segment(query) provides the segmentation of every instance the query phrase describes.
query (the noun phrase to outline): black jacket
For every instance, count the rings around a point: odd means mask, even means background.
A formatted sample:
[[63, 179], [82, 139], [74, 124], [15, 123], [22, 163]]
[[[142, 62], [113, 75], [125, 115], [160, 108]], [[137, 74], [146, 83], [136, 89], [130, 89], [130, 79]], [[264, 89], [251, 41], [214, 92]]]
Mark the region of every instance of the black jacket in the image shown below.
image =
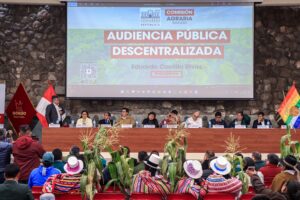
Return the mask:
[[34, 198], [31, 191], [28, 187], [28, 185], [23, 184], [19, 184], [15, 181], [11, 180], [6, 181], [0, 185], [0, 200], [34, 200]]
[[[257, 121], [259, 120], [255, 120], [253, 123], [252, 129], [253, 128], [257, 128], [258, 125], [262, 125], [262, 123], [260, 122]], [[264, 125], [267, 125], [269, 121], [269, 125], [272, 125], [271, 121], [267, 119], [264, 119]]]
[[159, 127], [159, 123], [158, 123], [157, 119], [151, 120], [148, 119], [150, 118], [145, 118], [142, 123], [144, 125], [155, 125], [156, 129], [157, 128]]
[[48, 123], [49, 124], [53, 123], [56, 124], [58, 119], [58, 114], [56, 109], [53, 103], [49, 105], [46, 108], [46, 112], [45, 116]]
[[113, 120], [108, 120], [108, 121], [104, 119], [100, 120], [98, 124], [101, 124], [99, 125], [104, 124], [108, 124], [113, 125]]

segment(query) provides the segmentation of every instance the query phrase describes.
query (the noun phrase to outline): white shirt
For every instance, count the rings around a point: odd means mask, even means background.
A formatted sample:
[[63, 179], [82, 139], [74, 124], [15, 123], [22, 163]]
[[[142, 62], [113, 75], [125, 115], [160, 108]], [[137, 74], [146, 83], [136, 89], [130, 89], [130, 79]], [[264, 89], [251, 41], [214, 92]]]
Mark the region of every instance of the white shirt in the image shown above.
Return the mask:
[[190, 117], [186, 120], [185, 125], [186, 128], [197, 127], [202, 128], [202, 118], [200, 117], [198, 117], [196, 121], [192, 118], [194, 117]]
[[54, 105], [56, 109], [58, 117], [58, 121], [61, 121], [61, 116], [59, 110], [60, 109], [59, 106], [54, 103]]

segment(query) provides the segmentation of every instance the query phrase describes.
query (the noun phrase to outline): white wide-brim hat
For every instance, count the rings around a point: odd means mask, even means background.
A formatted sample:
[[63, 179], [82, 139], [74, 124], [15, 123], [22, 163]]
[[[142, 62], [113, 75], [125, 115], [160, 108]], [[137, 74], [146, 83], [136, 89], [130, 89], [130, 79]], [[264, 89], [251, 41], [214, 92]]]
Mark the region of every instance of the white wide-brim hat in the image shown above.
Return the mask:
[[189, 177], [195, 179], [199, 179], [203, 174], [202, 166], [200, 162], [197, 160], [189, 160], [185, 161], [185, 162], [183, 166], [186, 173]]
[[64, 171], [65, 169], [66, 173], [71, 175], [78, 174], [83, 170], [84, 166], [83, 162], [75, 157], [76, 156], [70, 156], [67, 161], [67, 162], [64, 166]]
[[211, 161], [210, 164], [211, 169], [216, 173], [222, 175], [226, 175], [230, 173], [231, 169], [231, 164], [229, 162], [225, 157], [221, 156]]
[[156, 169], [160, 169], [159, 164], [161, 160], [159, 156], [155, 154], [151, 154], [149, 158], [148, 159], [144, 161], [144, 165], [145, 164], [152, 168]]

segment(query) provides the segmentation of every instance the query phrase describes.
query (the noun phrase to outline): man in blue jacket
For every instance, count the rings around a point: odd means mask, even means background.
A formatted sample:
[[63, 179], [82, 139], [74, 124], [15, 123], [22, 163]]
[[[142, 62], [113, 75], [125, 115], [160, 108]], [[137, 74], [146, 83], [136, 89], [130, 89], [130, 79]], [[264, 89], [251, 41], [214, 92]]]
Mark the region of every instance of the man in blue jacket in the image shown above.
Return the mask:
[[59, 174], [61, 173], [60, 170], [57, 169], [52, 166], [54, 161], [54, 155], [50, 152], [45, 152], [42, 159], [42, 165], [37, 168], [34, 169], [31, 173], [28, 180], [28, 184], [29, 188], [32, 188], [34, 186], [43, 186], [46, 181], [48, 178], [49, 177], [55, 174]]

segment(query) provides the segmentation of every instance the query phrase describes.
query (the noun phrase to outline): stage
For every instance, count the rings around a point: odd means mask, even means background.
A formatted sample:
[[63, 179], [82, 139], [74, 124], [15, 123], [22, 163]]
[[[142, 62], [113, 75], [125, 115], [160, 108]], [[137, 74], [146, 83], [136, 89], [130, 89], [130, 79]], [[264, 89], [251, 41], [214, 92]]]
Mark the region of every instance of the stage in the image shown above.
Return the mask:
[[[280, 140], [287, 130], [281, 129], [214, 129], [202, 128], [200, 129], [186, 129], [190, 134], [188, 138], [188, 153], [202, 153], [208, 150], [212, 150], [218, 153], [223, 153], [225, 150], [225, 140], [229, 137], [231, 132], [237, 137], [240, 137], [240, 144], [243, 149], [242, 153], [250, 153], [254, 151], [258, 151], [262, 153], [279, 153], [280, 149]], [[165, 128], [148, 129], [146, 128], [133, 128], [131, 129], [120, 129], [119, 140], [120, 140], [119, 144], [121, 145], [130, 147], [131, 152], [145, 151], [149, 152], [155, 150], [162, 152], [164, 147], [169, 130]], [[46, 151], [51, 151], [55, 148], [59, 148], [63, 151], [68, 152], [73, 144], [81, 147], [79, 137], [83, 132], [85, 128], [43, 128], [42, 133], [42, 143]], [[291, 130], [293, 140], [300, 140], [300, 134]], [[92, 130], [97, 132], [97, 127]]]

